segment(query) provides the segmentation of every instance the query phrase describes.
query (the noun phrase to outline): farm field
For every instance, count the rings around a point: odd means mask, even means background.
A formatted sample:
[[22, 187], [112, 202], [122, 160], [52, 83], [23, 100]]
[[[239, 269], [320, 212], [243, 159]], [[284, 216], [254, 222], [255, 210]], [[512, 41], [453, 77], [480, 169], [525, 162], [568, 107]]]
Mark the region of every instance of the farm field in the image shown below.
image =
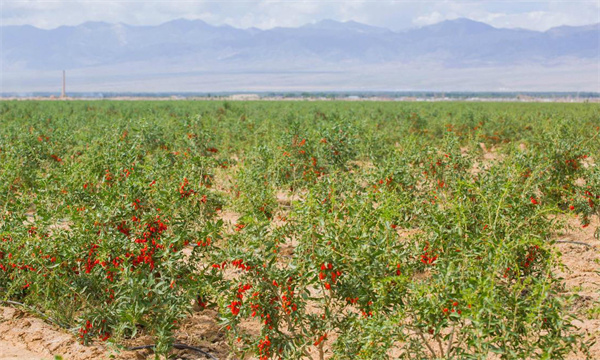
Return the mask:
[[[480, 103], [135, 101], [0, 101], [0, 359], [62, 356], [66, 359], [173, 357], [188, 359], [208, 358], [196, 352], [171, 349], [174, 342], [195, 346], [219, 359], [600, 359], [600, 274], [600, 220], [600, 104]], [[156, 348], [134, 351], [126, 348], [154, 344]]]

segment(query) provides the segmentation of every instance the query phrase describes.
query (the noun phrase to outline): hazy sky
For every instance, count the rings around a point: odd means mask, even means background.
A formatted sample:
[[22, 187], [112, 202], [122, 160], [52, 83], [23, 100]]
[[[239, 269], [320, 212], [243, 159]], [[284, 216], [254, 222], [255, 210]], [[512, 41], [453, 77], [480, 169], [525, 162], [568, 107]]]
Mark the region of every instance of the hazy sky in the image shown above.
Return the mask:
[[517, 27], [542, 30], [561, 25], [582, 25], [600, 22], [600, 0], [531, 0], [527, 1], [515, 0], [490, 1], [486, 0], [339, 0], [335, 1], [329, 0], [224, 0], [214, 1], [190, 0], [0, 0], [0, 19], [3, 25], [15, 25], [28, 24], [43, 28], [53, 28], [63, 25], [75, 25], [87, 21], [120, 22], [135, 25], [154, 25], [178, 18], [199, 19], [215, 25], [227, 24], [237, 27], [256, 27], [264, 29], [279, 26], [297, 26], [325, 19], [344, 21], [351, 20], [398, 30], [425, 25], [459, 17], [464, 17], [485, 22], [497, 27]]

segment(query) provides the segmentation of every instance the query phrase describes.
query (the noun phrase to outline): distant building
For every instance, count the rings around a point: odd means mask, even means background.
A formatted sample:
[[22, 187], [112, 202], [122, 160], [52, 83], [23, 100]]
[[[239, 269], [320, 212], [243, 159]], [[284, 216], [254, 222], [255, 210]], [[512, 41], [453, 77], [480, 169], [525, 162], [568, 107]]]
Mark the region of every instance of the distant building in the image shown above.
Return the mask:
[[238, 100], [242, 101], [253, 100], [259, 100], [260, 98], [261, 97], [257, 94], [233, 94], [228, 97], [229, 100]]

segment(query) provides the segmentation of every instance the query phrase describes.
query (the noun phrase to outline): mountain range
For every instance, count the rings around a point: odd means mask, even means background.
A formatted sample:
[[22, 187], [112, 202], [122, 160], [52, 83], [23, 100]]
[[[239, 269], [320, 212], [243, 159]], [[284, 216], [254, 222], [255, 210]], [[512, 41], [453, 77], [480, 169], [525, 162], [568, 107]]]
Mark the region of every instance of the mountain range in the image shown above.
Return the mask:
[[[389, 89], [431, 89], [448, 90], [455, 84], [456, 90], [465, 90], [464, 85], [472, 86], [469, 90], [498, 90], [503, 87], [512, 90], [519, 86], [530, 89], [553, 90], [543, 87], [558, 81], [559, 90], [599, 91], [600, 24], [581, 26], [560, 26], [543, 32], [521, 29], [496, 28], [484, 23], [462, 18], [399, 32], [351, 21], [343, 22], [327, 20], [294, 28], [241, 29], [230, 26], [214, 26], [200, 20], [177, 19], [157, 26], [136, 26], [98, 22], [92, 22], [46, 30], [27, 25], [1, 27], [2, 91], [18, 91], [56, 89], [55, 80], [57, 71], [65, 69], [69, 75], [70, 85], [83, 91], [98, 90], [137, 91], [148, 86], [156, 91], [166, 89], [183, 91], [212, 90], [250, 90], [323, 88], [384, 90]], [[522, 78], [514, 83], [502, 73], [520, 74], [533, 77], [524, 83]], [[469, 75], [471, 69], [473, 76], [482, 76], [480, 85], [460, 79]]]

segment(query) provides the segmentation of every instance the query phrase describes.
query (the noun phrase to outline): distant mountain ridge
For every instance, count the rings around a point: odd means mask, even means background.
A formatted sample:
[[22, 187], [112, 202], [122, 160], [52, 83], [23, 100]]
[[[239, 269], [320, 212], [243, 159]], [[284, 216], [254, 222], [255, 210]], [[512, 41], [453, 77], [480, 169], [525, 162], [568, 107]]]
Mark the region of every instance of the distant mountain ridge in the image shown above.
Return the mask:
[[178, 19], [155, 26], [136, 26], [98, 22], [87, 22], [77, 26], [62, 26], [56, 29], [44, 30], [29, 26], [4, 26], [2, 33], [3, 48], [1, 56], [5, 69], [33, 69], [38, 70], [69, 69], [93, 66], [102, 66], [133, 62], [151, 63], [160, 60], [167, 60], [173, 66], [200, 63], [204, 66], [240, 65], [244, 67], [269, 68], [275, 63], [292, 68], [329, 63], [373, 64], [393, 62], [403, 63], [434, 59], [448, 66], [488, 65], [554, 61], [560, 58], [598, 59], [600, 51], [600, 24], [576, 27], [562, 26], [543, 32], [519, 29], [496, 28], [484, 23], [462, 18], [400, 32], [394, 32], [385, 28], [362, 24], [354, 21], [342, 22], [327, 20], [294, 28], [252, 29], [239, 29], [229, 26], [214, 26], [200, 20]]
[[351, 21], [344, 22], [325, 20], [293, 28], [280, 27], [264, 30], [255, 28], [241, 29], [226, 25], [214, 26], [200, 20], [177, 19], [156, 26], [137, 26], [99, 22], [92, 22], [46, 30], [27, 25], [2, 27], [0, 60], [2, 71], [2, 91], [47, 91], [56, 89], [58, 70], [66, 69], [69, 87], [81, 91], [141, 91], [154, 90], [192, 91], [296, 89], [335, 90], [432, 90], [537, 90], [600, 91], [600, 24], [556, 27], [544, 32], [521, 29], [496, 28], [484, 23], [462, 18], [399, 32]]

